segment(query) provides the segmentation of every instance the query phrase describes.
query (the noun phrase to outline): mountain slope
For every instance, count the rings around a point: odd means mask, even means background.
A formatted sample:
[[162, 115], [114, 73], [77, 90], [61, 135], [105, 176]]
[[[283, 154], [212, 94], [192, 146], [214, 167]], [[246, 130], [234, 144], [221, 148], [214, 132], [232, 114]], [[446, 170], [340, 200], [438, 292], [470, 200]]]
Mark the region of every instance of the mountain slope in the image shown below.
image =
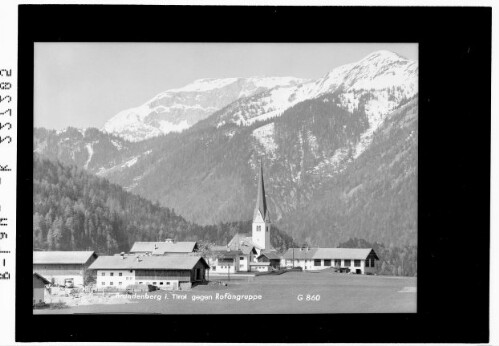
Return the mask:
[[[187, 221], [172, 210], [158, 205], [125, 191], [120, 187], [110, 183], [106, 180], [92, 175], [73, 166], [65, 166], [58, 162], [41, 159], [35, 153], [34, 160], [33, 193], [33, 246], [37, 249], [66, 250], [82, 250], [91, 249], [100, 253], [115, 253], [128, 250], [135, 241], [162, 241], [166, 238], [197, 241], [207, 243], [225, 244], [236, 233], [247, 233], [251, 228], [251, 221], [220, 224], [213, 226], [200, 226]], [[276, 228], [271, 239], [272, 245], [277, 249], [284, 250], [293, 245], [292, 239]]]
[[[262, 159], [272, 221], [299, 241], [333, 246], [354, 236], [373, 242], [380, 241], [401, 245], [416, 243], [417, 150], [417, 64], [390, 52], [382, 51], [371, 54], [360, 61], [334, 69], [320, 80], [270, 88], [241, 97], [180, 133], [170, 133], [138, 142], [122, 141], [120, 150], [110, 148], [110, 152], [100, 153], [103, 147], [91, 143], [97, 135], [103, 143], [113, 143], [117, 137], [96, 130], [98, 134], [66, 140], [66, 134], [39, 130], [46, 137], [35, 141], [35, 151], [46, 157], [76, 164], [146, 198], [176, 210], [188, 220], [204, 225], [251, 219], [255, 199], [258, 160]], [[206, 90], [210, 92], [220, 80], [207, 81]], [[191, 86], [197, 92], [203, 92], [204, 81]]]
[[358, 62], [345, 65], [336, 68], [318, 80], [302, 83], [297, 85], [279, 86], [247, 98], [240, 99], [210, 117], [212, 126], [221, 126], [229, 122], [241, 125], [249, 125], [256, 121], [263, 121], [280, 115], [287, 109], [303, 101], [313, 99], [326, 94], [335, 94], [339, 95], [338, 105], [350, 111], [359, 108], [359, 100], [368, 97], [364, 105], [365, 111], [369, 118], [370, 123], [379, 123], [381, 117], [397, 107], [400, 102], [415, 95], [418, 90], [418, 63], [401, 57], [394, 53], [387, 51], [376, 51]]

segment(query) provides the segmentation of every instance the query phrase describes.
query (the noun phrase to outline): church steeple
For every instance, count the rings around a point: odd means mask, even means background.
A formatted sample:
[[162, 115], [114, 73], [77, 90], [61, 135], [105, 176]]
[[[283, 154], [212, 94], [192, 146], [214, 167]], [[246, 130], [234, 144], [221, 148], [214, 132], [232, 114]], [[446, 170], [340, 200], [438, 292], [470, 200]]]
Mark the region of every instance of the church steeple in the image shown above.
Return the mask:
[[258, 182], [257, 198], [256, 203], [253, 220], [257, 216], [257, 212], [261, 212], [259, 213], [266, 222], [269, 218], [266, 201], [263, 174], [263, 166], [261, 160], [260, 162], [260, 176]]
[[270, 241], [270, 237], [271, 225], [269, 212], [267, 208], [263, 174], [263, 166], [260, 160], [260, 174], [258, 182], [258, 186], [256, 204], [253, 217], [252, 230], [252, 240], [254, 244], [256, 244], [259, 249], [256, 251], [267, 250], [271, 249]]

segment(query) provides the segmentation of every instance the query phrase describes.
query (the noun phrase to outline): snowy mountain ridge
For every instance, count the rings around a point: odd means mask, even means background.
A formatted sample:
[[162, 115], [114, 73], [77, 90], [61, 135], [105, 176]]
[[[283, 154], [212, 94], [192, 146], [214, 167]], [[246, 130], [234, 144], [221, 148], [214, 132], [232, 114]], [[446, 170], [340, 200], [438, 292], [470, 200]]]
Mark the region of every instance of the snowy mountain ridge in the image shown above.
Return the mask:
[[140, 106], [119, 112], [104, 125], [103, 131], [119, 136], [130, 141], [138, 141], [173, 132], [180, 132], [218, 112], [212, 125], [219, 127], [230, 122], [241, 126], [248, 126], [257, 121], [263, 121], [280, 115], [287, 109], [305, 100], [316, 98], [329, 93], [339, 93], [342, 107], [352, 112], [356, 109], [363, 94], [369, 93], [371, 98], [365, 105], [365, 112], [370, 115], [372, 124], [379, 123], [381, 118], [396, 107], [401, 100], [414, 96], [418, 91], [418, 63], [404, 58], [397, 54], [386, 50], [380, 50], [372, 53], [357, 62], [339, 66], [317, 80], [308, 80], [292, 77], [265, 77], [261, 76], [245, 78], [212, 78], [198, 79], [183, 87], [168, 90], [159, 94]]
[[[341, 66], [333, 70], [317, 81], [302, 84], [296, 87], [278, 88], [269, 91], [267, 96], [256, 100], [244, 100], [234, 108], [234, 113], [230, 109], [220, 116], [220, 125], [231, 121], [239, 125], [247, 125], [279, 116], [295, 105], [306, 100], [317, 99], [325, 95], [336, 95], [337, 105], [351, 113], [362, 107], [368, 121], [368, 126], [361, 134], [358, 142], [338, 148], [330, 158], [326, 158], [310, 171], [311, 174], [319, 174], [331, 176], [344, 169], [346, 165], [359, 157], [369, 146], [373, 140], [373, 136], [392, 111], [399, 107], [402, 101], [412, 98], [418, 91], [418, 64], [389, 51], [376, 51], [358, 62]], [[273, 122], [253, 130], [253, 136], [258, 139], [257, 147], [261, 147], [269, 159], [276, 159], [272, 153], [276, 151], [276, 146], [273, 140]], [[247, 108], [257, 111], [248, 115], [244, 112]], [[327, 97], [321, 102], [330, 102]], [[313, 137], [309, 145], [314, 146]]]
[[318, 80], [305, 82], [297, 85], [279, 86], [249, 98], [238, 100], [221, 111], [213, 120], [218, 128], [228, 123], [234, 123], [240, 126], [248, 126], [257, 121], [263, 121], [280, 115], [286, 110], [303, 101], [317, 98], [323, 95], [337, 93], [341, 101], [339, 106], [351, 112], [359, 108], [359, 100], [368, 96], [369, 100], [365, 104], [365, 111], [368, 115], [373, 126], [380, 123], [381, 118], [397, 107], [402, 100], [410, 98], [418, 92], [418, 63], [404, 58], [390, 51], [378, 51], [370, 54], [358, 62], [340, 66], [334, 69]]
[[162, 92], [140, 106], [121, 111], [105, 123], [102, 131], [117, 135], [130, 141], [135, 142], [173, 132], [180, 132], [190, 127], [199, 121], [204, 119], [213, 113], [240, 98], [249, 96], [279, 86], [297, 85], [305, 80], [292, 77], [252, 77], [248, 78], [217, 78], [199, 79], [183, 87]]

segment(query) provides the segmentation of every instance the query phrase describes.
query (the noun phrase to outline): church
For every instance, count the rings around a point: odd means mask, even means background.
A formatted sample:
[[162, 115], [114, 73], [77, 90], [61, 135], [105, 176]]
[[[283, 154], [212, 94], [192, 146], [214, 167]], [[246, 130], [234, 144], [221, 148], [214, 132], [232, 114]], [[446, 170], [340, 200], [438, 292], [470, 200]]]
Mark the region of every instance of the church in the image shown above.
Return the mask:
[[262, 163], [260, 165], [260, 172], [258, 180], [257, 198], [253, 216], [251, 234], [236, 234], [226, 246], [214, 246], [208, 257], [211, 273], [262, 272], [266, 272], [283, 268], [290, 268], [299, 267], [304, 271], [313, 270], [335, 269], [340, 272], [344, 272], [360, 274], [375, 274], [375, 261], [380, 260], [372, 248], [360, 249], [336, 248], [290, 248], [284, 255], [280, 255], [271, 245], [270, 239], [271, 227], [270, 213], [267, 207]]
[[272, 248], [270, 240], [271, 228], [270, 214], [267, 207], [263, 171], [263, 165], [260, 163], [260, 174], [258, 180], [257, 197], [253, 217], [251, 234], [243, 233], [236, 233], [226, 246], [218, 246], [212, 247], [208, 260], [210, 264], [210, 268], [213, 273], [232, 273], [248, 271], [268, 271], [279, 268], [280, 263], [274, 259], [280, 258], [275, 249]]
[[256, 250], [257, 254], [260, 255], [264, 252], [273, 251], [270, 241], [271, 226], [270, 215], [269, 211], [267, 207], [264, 183], [263, 170], [263, 165], [260, 163], [260, 175], [258, 180], [257, 199], [253, 215], [252, 230], [251, 235], [247, 234], [236, 234], [228, 244], [229, 248], [237, 248], [242, 245], [249, 246], [253, 246]]

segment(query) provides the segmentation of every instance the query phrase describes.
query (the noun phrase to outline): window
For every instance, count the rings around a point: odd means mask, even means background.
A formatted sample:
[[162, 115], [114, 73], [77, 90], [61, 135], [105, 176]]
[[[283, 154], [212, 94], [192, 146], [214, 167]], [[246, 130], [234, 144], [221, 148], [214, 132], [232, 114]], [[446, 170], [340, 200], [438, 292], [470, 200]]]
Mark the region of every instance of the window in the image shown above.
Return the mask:
[[261, 227], [259, 224], [257, 227], [257, 231], [261, 231]]
[[114, 276], [114, 273], [112, 272], [111, 271], [110, 276]]
[[243, 261], [244, 261], [244, 257], [240, 257], [240, 260]]
[[122, 272], [121, 273], [120, 271], [119, 276], [122, 276]]
[[361, 260], [354, 260], [354, 266], [356, 267], [360, 267], [361, 265]]
[[375, 259], [373, 258], [371, 258], [371, 267], [373, 267], [374, 269], [375, 265]]
[[341, 265], [341, 260], [339, 259], [335, 259], [335, 266], [340, 267]]
[[133, 273], [133, 270], [128, 271], [131, 273]]
[[157, 282], [153, 282], [153, 285], [157, 285]]
[[351, 266], [351, 260], [344, 260], [344, 266], [349, 267], [347, 266]]
[[113, 282], [110, 282], [111, 287], [113, 284]]
[[119, 285], [122, 285], [122, 282], [119, 282]]
[[102, 271], [101, 276], [105, 276], [105, 272], [103, 272]]
[[321, 266], [321, 260], [319, 259], [315, 259], [314, 262], [314, 266]]
[[101, 285], [105, 286], [105, 282], [101, 282]]
[[331, 266], [331, 259], [324, 259], [324, 266]]
[[163, 282], [158, 283], [161, 285], [163, 285]]
[[369, 267], [369, 259], [368, 259], [366, 260], [365, 261], [365, 267]]
[[212, 270], [216, 270], [216, 266], [212, 266]]
[[268, 232], [269, 232], [270, 227], [268, 225], [266, 228], [267, 233]]

